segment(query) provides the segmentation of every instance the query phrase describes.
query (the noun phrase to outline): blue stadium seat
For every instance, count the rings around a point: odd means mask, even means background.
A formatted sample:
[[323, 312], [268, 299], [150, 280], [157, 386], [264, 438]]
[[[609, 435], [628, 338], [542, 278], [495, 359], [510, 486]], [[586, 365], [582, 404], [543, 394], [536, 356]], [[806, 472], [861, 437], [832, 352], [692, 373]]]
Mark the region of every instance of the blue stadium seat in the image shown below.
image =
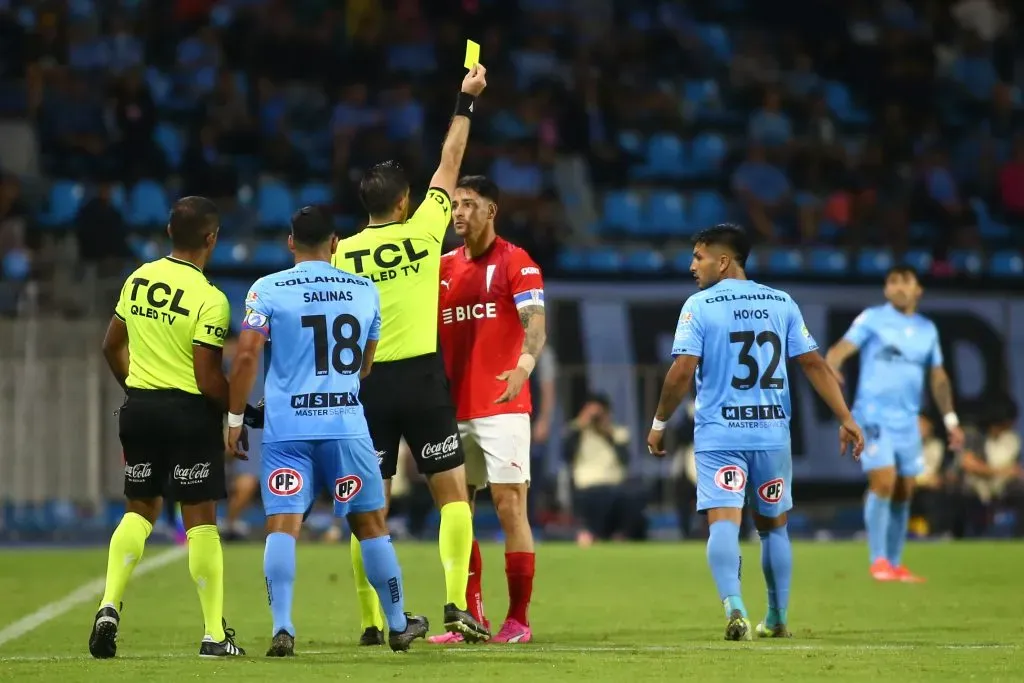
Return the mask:
[[848, 268], [848, 258], [844, 251], [830, 247], [820, 247], [812, 249], [809, 255], [809, 266], [811, 271], [817, 274], [828, 275], [836, 275], [845, 273]]
[[[978, 197], [973, 197], [968, 201], [976, 216], [978, 224], [979, 234], [982, 239], [989, 242], [999, 242], [1007, 240], [1011, 237], [1011, 231], [1009, 226], [995, 221], [990, 214], [989, 208], [984, 200]], [[977, 156], [976, 154], [973, 159], [976, 160]]]
[[280, 241], [267, 241], [259, 242], [252, 251], [249, 262], [254, 266], [271, 270], [279, 270], [292, 266], [292, 260], [291, 254], [284, 242]]
[[867, 248], [860, 251], [857, 260], [857, 270], [860, 275], [872, 277], [882, 276], [893, 266], [894, 262], [892, 253], [886, 249]]
[[907, 252], [902, 259], [903, 263], [914, 269], [918, 273], [922, 275], [930, 271], [932, 264], [932, 256], [929, 251], [921, 249], [914, 249]]
[[299, 207], [312, 206], [329, 206], [333, 204], [333, 193], [331, 189], [327, 184], [321, 183], [309, 183], [300, 188], [298, 195], [298, 201]]
[[716, 24], [697, 24], [697, 36], [700, 41], [711, 53], [716, 60], [720, 62], [728, 62], [732, 56], [732, 45], [728, 34], [723, 26]]
[[690, 208], [690, 217], [692, 226], [697, 230], [704, 229], [725, 221], [727, 217], [727, 208], [725, 202], [719, 193], [711, 190], [702, 190], [695, 192], [691, 199]]
[[170, 204], [164, 187], [158, 182], [151, 180], [141, 180], [132, 187], [129, 194], [126, 215], [127, 223], [134, 227], [166, 227], [170, 211]]
[[177, 170], [180, 168], [184, 154], [185, 144], [182, 132], [175, 126], [165, 123], [161, 123], [156, 127], [154, 138], [156, 143], [163, 153], [168, 163], [172, 169]]
[[998, 251], [992, 255], [989, 265], [989, 270], [990, 274], [996, 277], [1009, 278], [1019, 278], [1024, 277], [1024, 259], [1018, 251]]
[[777, 249], [770, 252], [766, 265], [765, 270], [774, 275], [791, 275], [796, 274], [802, 271], [804, 266], [804, 260], [803, 255], [798, 249]]
[[704, 80], [689, 80], [684, 83], [683, 90], [683, 98], [688, 102], [694, 106], [697, 111], [718, 98], [719, 91], [717, 82], [710, 79]]
[[692, 250], [683, 250], [675, 253], [671, 260], [671, 267], [676, 272], [689, 274], [692, 260]]
[[868, 123], [871, 119], [866, 112], [858, 108], [847, 85], [838, 81], [826, 81], [824, 85], [824, 94], [826, 102], [829, 108], [841, 122], [855, 125]]
[[[165, 251], [159, 241], [152, 239], [148, 239], [136, 236], [131, 236], [128, 241], [130, 249], [135, 257], [141, 261], [151, 261], [157, 259]], [[222, 245], [218, 244], [217, 248], [220, 249]]]
[[111, 205], [124, 215], [127, 205], [127, 194], [123, 185], [121, 184], [117, 184], [113, 186], [111, 193]]
[[911, 242], [921, 244], [931, 244], [938, 233], [937, 228], [930, 223], [924, 222], [912, 222], [909, 227], [909, 235]]
[[48, 210], [39, 218], [42, 224], [53, 227], [68, 225], [74, 220], [85, 196], [84, 187], [79, 183], [68, 180], [56, 180], [50, 188], [48, 204]]
[[229, 238], [220, 238], [218, 243], [211, 256], [210, 265], [214, 267], [235, 267], [245, 262], [248, 258], [250, 249], [240, 242]]
[[283, 228], [290, 225], [291, 217], [295, 210], [295, 198], [287, 186], [277, 181], [265, 181], [259, 188], [256, 199], [259, 227], [274, 229]]
[[622, 266], [622, 256], [620, 252], [613, 248], [607, 248], [604, 247], [591, 250], [586, 255], [587, 269], [591, 271], [604, 272], [616, 272], [620, 270]]
[[618, 138], [618, 145], [622, 150], [634, 155], [640, 156], [644, 151], [643, 138], [638, 132], [630, 130], [624, 130], [619, 133]]
[[746, 273], [753, 275], [757, 274], [761, 271], [762, 263], [762, 258], [759, 251], [752, 251], [748, 256], [744, 269]]
[[[842, 231], [842, 227], [836, 222], [825, 219], [820, 222], [818, 228], [818, 238], [823, 241], [829, 243], [837, 241]], [[800, 201], [801, 193], [797, 193], [797, 197], [798, 207]]]
[[625, 257], [622, 264], [625, 270], [632, 273], [655, 274], [661, 271], [665, 266], [665, 258], [660, 250], [650, 249], [641, 249], [630, 251]]
[[566, 247], [561, 250], [558, 254], [557, 260], [559, 268], [568, 272], [580, 272], [587, 270], [587, 264], [586, 253], [578, 248]]
[[721, 170], [723, 163], [728, 152], [728, 147], [724, 138], [716, 133], [703, 132], [696, 136], [692, 142], [691, 161], [691, 168], [694, 173], [701, 176], [709, 176], [718, 174]]
[[636, 233], [640, 230], [642, 221], [642, 204], [638, 193], [627, 191], [609, 191], [604, 196], [603, 226], [607, 231]]
[[659, 133], [654, 135], [648, 140], [646, 158], [646, 172], [656, 177], [681, 178], [685, 176], [688, 168], [684, 141], [674, 134], [668, 133]]
[[949, 252], [949, 262], [957, 273], [963, 273], [973, 275], [981, 273], [984, 263], [981, 253], [974, 250], [962, 249], [956, 249]]
[[645, 225], [649, 232], [656, 235], [681, 235], [687, 233], [687, 223], [685, 215], [685, 204], [683, 196], [679, 193], [670, 191], [659, 191], [651, 194], [648, 201]]

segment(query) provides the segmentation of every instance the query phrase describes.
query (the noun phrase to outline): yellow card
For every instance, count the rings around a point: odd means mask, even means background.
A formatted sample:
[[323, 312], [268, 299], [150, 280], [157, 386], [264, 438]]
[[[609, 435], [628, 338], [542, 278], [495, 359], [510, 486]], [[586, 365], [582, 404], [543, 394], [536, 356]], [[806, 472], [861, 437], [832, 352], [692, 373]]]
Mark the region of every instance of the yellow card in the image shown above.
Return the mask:
[[467, 43], [465, 59], [465, 69], [471, 69], [479, 63], [480, 53], [480, 46], [478, 43], [471, 40], [467, 40]]

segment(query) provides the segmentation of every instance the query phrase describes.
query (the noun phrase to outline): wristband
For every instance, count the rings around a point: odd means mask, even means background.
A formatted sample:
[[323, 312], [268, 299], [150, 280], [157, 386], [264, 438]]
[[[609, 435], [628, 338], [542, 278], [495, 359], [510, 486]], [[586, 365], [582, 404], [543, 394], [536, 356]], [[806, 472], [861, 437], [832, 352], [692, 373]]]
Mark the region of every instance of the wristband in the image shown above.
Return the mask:
[[229, 428], [235, 428], [243, 426], [244, 422], [244, 414], [237, 414], [229, 412], [227, 416], [227, 424]]
[[460, 92], [457, 97], [455, 109], [453, 116], [464, 116], [468, 118], [472, 118], [475, 97], [465, 92]]
[[667, 423], [655, 417], [653, 420], [651, 429], [654, 431], [664, 431], [666, 427]]
[[536, 360], [532, 354], [524, 353], [518, 358], [517, 367], [525, 370], [529, 376], [535, 368]]
[[943, 421], [945, 426], [947, 430], [951, 430], [959, 427], [959, 421], [958, 417], [955, 412], [948, 412], [943, 417]]

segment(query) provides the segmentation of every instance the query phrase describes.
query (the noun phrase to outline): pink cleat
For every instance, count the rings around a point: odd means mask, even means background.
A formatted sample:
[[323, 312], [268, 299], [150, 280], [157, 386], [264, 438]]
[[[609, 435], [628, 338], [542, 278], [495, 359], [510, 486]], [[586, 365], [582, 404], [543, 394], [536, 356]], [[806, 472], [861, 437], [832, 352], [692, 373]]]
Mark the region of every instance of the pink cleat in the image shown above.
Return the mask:
[[490, 640], [494, 643], [529, 643], [532, 639], [532, 633], [530, 627], [519, 622], [513, 619], [507, 619], [504, 623], [498, 635]]
[[444, 645], [453, 644], [460, 644], [466, 642], [462, 634], [457, 632], [445, 632], [445, 633], [429, 637], [426, 641], [432, 644], [440, 644]]

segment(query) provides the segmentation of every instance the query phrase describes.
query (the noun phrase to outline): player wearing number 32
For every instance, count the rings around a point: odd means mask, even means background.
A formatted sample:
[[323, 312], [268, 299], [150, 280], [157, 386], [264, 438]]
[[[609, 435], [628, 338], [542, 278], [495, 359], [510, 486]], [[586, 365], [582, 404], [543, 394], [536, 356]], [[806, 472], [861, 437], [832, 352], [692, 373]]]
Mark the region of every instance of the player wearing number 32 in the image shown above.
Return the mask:
[[698, 510], [707, 515], [710, 528], [707, 557], [727, 617], [726, 640], [751, 640], [752, 631], [741, 596], [739, 530], [745, 497], [756, 505], [754, 518], [762, 543], [762, 566], [768, 590], [768, 617], [756, 628], [759, 636], [788, 637], [787, 616], [792, 570], [792, 553], [786, 525], [791, 499], [790, 387], [786, 359], [795, 358], [813, 386], [841, 423], [839, 434], [841, 455], [852, 446], [853, 457], [859, 459], [865, 441], [845, 402], [839, 385], [805, 325], [799, 308], [788, 293], [747, 280], [744, 269], [751, 245], [743, 228], [724, 223], [704, 231], [696, 236], [691, 271], [701, 289], [684, 303], [677, 325], [672, 352], [674, 361], [666, 377], [648, 441], [650, 452], [664, 456], [663, 440], [665, 424], [688, 392], [696, 374], [695, 450], [698, 474]]
[[293, 656], [296, 631], [290, 614], [296, 570], [295, 545], [305, 515], [313, 505], [317, 489], [325, 485], [334, 495], [336, 516], [345, 517], [360, 544], [368, 576], [386, 613], [392, 650], [407, 650], [413, 639], [426, 636], [427, 619], [404, 613], [402, 576], [386, 524], [383, 482], [359, 396], [360, 382], [371, 370], [381, 324], [379, 295], [371, 280], [334, 268], [329, 261], [338, 241], [330, 221], [317, 208], [305, 207], [294, 215], [288, 243], [295, 256], [295, 267], [261, 278], [250, 289], [230, 381], [228, 448], [234, 448], [244, 420], [245, 404], [256, 378], [259, 352], [269, 349], [265, 382], [265, 415], [261, 477], [267, 532], [264, 566], [268, 596], [273, 618], [273, 639], [267, 656]]

